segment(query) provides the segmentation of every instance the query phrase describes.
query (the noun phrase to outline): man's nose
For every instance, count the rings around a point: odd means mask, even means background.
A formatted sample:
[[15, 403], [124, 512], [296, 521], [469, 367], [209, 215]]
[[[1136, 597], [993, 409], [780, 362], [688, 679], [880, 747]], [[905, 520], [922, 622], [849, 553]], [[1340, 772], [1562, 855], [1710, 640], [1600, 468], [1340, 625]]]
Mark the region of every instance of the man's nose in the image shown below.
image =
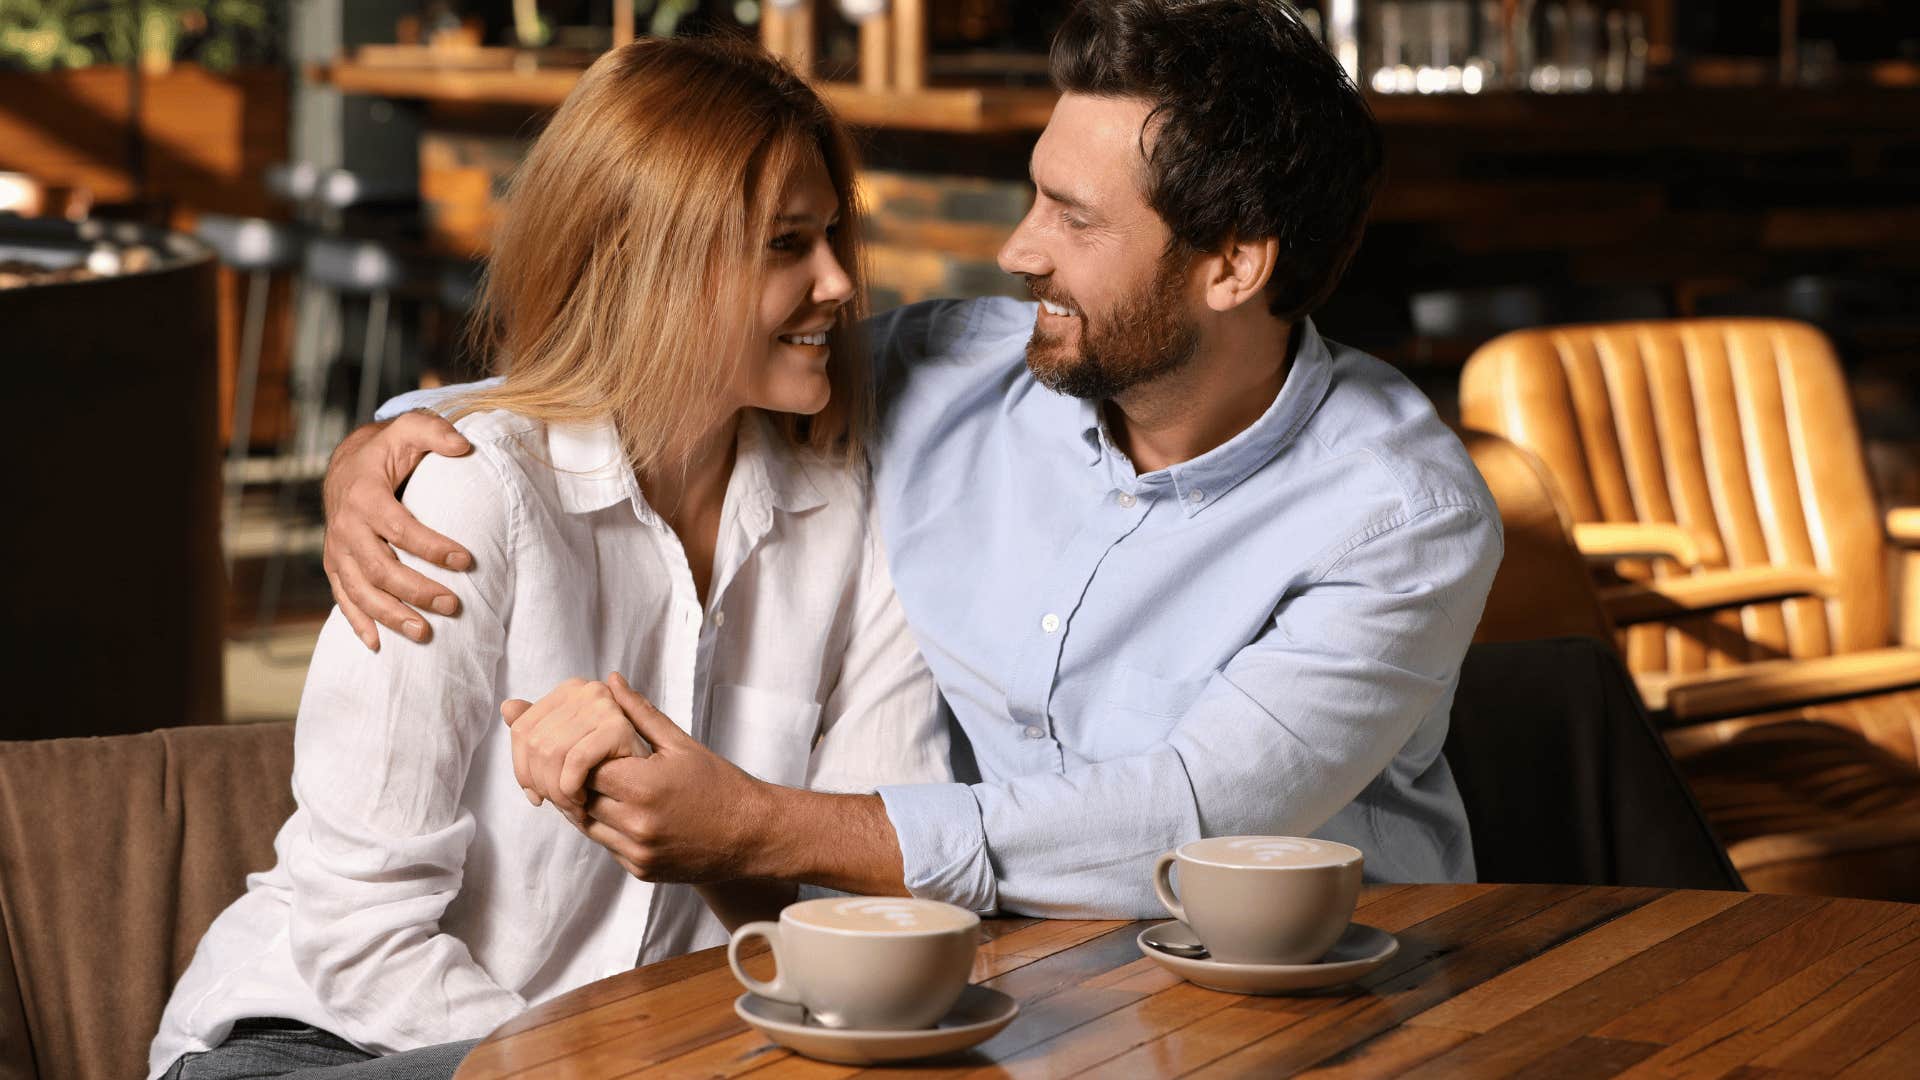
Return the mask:
[[997, 262], [1000, 269], [1010, 274], [1038, 277], [1051, 274], [1053, 267], [1040, 242], [1040, 233], [1036, 226], [1037, 202], [1016, 227], [998, 253]]

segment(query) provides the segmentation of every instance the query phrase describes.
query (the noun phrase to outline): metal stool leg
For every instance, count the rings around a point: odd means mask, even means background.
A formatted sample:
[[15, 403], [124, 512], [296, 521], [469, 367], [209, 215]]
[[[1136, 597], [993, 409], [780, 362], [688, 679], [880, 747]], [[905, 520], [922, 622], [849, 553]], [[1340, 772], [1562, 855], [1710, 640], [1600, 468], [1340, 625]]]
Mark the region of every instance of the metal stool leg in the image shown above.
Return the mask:
[[268, 271], [263, 269], [250, 272], [236, 385], [227, 474], [227, 522], [226, 569], [231, 581], [234, 561], [233, 537], [238, 525], [240, 505], [245, 482], [242, 472], [250, 449], [251, 430], [263, 343], [266, 308], [271, 278]]
[[275, 538], [263, 577], [256, 620], [259, 633], [270, 631], [284, 585], [290, 540], [288, 527], [294, 513], [296, 486], [305, 475], [308, 458], [317, 453], [323, 417], [327, 370], [337, 345], [339, 310], [338, 296], [331, 289], [310, 280], [303, 283], [300, 313], [306, 316], [300, 339], [306, 346], [296, 355], [293, 377], [295, 399], [292, 429], [282, 443], [281, 470], [275, 516]]
[[378, 290], [371, 294], [362, 360], [358, 410], [355, 423], [364, 423], [371, 419], [380, 400], [379, 389], [386, 353], [389, 332], [390, 294], [384, 290]]

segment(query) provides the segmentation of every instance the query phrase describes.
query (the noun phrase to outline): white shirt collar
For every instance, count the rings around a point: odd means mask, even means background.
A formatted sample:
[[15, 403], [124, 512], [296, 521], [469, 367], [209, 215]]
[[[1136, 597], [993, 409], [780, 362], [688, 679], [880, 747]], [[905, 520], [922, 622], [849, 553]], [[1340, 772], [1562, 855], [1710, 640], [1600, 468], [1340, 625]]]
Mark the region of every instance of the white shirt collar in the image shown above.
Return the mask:
[[[564, 511], [576, 514], [594, 512], [630, 499], [644, 520], [653, 518], [611, 421], [579, 425], [547, 424], [547, 457], [554, 467], [559, 498]], [[797, 453], [761, 411], [750, 408], [742, 415], [737, 438], [735, 471], [729, 483], [730, 493], [737, 493], [742, 509], [763, 507], [796, 514], [819, 506], [826, 502]]]

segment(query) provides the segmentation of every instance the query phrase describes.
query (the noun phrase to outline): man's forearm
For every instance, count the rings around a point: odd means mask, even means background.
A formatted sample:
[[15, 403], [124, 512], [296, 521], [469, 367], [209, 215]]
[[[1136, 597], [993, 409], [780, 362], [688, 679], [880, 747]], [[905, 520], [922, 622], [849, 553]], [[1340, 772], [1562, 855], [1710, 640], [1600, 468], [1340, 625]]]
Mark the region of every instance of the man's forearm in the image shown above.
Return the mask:
[[897, 838], [880, 796], [831, 794], [792, 788], [777, 788], [772, 811], [761, 816], [756, 842], [756, 875], [865, 895], [908, 896]]

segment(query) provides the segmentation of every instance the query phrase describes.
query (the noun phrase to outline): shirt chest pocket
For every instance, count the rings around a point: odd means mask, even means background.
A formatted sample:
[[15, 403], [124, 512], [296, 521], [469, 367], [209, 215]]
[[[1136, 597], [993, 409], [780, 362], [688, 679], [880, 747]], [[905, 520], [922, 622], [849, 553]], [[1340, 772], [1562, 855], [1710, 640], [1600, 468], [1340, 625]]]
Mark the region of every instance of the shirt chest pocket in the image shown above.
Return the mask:
[[822, 706], [814, 702], [741, 685], [720, 685], [713, 688], [708, 717], [708, 746], [752, 775], [768, 782], [789, 786], [804, 786]]
[[1091, 756], [1098, 761], [1144, 752], [1163, 740], [1174, 725], [1204, 690], [1212, 674], [1175, 680], [1126, 665], [1115, 664], [1099, 701]]

